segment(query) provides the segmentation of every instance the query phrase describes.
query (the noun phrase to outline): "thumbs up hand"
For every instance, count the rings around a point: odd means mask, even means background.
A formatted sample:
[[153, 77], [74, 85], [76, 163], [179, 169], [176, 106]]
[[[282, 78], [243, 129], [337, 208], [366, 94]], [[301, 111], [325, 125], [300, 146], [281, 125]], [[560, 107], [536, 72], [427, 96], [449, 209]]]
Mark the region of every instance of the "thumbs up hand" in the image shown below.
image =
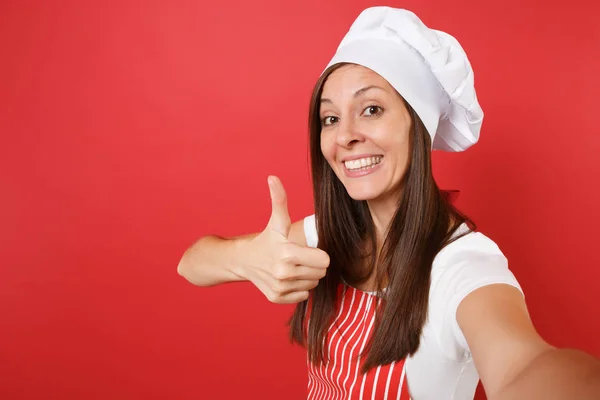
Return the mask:
[[268, 180], [271, 200], [272, 208], [271, 217], [267, 226], [267, 229], [271, 229], [280, 234], [287, 239], [288, 237], [291, 226], [291, 221], [288, 210], [287, 203], [287, 194], [280, 180], [276, 177], [269, 177]]
[[287, 195], [281, 182], [277, 177], [271, 176], [268, 180], [271, 197], [272, 209], [271, 216], [266, 228], [249, 242], [245, 250], [247, 257], [243, 270], [244, 277], [255, 285], [271, 302], [281, 304], [297, 303], [307, 299], [310, 290], [317, 286], [319, 280], [325, 276], [330, 260], [328, 255], [322, 250], [299, 245], [288, 239], [291, 227], [291, 221], [287, 206]]

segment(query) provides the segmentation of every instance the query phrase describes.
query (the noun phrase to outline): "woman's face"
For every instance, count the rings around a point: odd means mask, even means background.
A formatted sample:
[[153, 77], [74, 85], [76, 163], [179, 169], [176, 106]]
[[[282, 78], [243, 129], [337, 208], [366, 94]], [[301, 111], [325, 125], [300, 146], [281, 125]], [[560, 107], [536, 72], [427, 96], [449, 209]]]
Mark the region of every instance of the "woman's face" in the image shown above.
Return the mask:
[[356, 200], [372, 200], [400, 194], [403, 177], [409, 164], [410, 145], [409, 136], [411, 121], [410, 115], [402, 99], [391, 85], [383, 78], [371, 70], [361, 66], [351, 64], [339, 68], [330, 75], [324, 84], [320, 103], [321, 133], [321, 152], [352, 198]]

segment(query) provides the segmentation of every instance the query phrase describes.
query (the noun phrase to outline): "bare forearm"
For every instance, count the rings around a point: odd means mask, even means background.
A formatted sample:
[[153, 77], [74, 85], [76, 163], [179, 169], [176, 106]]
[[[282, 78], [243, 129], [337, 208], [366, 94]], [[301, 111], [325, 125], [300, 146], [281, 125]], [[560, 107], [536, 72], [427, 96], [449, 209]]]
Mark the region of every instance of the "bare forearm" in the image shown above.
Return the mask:
[[180, 275], [193, 284], [199, 286], [212, 286], [224, 283], [240, 281], [246, 280], [239, 273], [239, 268], [243, 255], [243, 246], [252, 238], [248, 236], [232, 239], [228, 239], [215, 236], [207, 236], [200, 239], [186, 250], [179, 263], [177, 270]]
[[521, 371], [519, 375], [496, 394], [489, 396], [490, 400], [516, 400], [520, 399], [569, 400], [573, 399], [582, 400], [600, 399], [600, 360], [593, 357], [581, 351], [568, 349], [551, 349], [534, 358], [531, 363]]

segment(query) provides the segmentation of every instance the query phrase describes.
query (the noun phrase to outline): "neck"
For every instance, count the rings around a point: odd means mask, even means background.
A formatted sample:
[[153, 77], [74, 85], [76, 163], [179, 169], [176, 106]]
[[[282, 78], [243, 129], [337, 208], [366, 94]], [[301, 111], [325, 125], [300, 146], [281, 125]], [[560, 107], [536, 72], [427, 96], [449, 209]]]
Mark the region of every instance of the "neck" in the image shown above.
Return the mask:
[[376, 235], [378, 244], [378, 248], [380, 248], [386, 235], [395, 213], [399, 205], [399, 198], [395, 196], [389, 196], [385, 198], [378, 198], [367, 202], [375, 227]]

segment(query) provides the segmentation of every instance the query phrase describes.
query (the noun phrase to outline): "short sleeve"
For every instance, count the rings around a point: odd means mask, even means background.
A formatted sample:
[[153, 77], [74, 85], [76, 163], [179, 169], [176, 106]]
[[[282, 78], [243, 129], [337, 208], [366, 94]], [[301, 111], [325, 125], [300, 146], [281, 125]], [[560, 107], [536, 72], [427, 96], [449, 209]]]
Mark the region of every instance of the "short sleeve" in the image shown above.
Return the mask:
[[471, 232], [447, 246], [435, 257], [432, 269], [432, 277], [430, 293], [429, 321], [433, 328], [443, 351], [447, 356], [455, 360], [463, 360], [470, 357], [470, 349], [456, 319], [456, 312], [461, 301], [469, 294], [479, 288], [493, 284], [505, 284], [513, 286], [523, 293], [518, 281], [508, 267], [508, 262], [505, 256], [494, 242], [483, 234], [476, 232]]
[[318, 236], [317, 232], [315, 214], [305, 217], [304, 222], [304, 231], [307, 244], [310, 247], [316, 248], [318, 245]]

